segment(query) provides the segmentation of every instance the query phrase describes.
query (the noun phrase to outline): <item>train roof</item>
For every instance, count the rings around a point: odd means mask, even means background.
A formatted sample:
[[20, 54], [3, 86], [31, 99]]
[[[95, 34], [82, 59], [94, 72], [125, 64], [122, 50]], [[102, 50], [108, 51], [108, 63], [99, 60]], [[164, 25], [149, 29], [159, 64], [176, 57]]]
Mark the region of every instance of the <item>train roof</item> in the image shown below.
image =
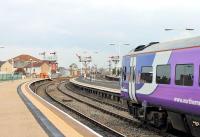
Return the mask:
[[187, 48], [195, 47], [200, 46], [200, 36], [197, 37], [189, 38], [177, 40], [170, 41], [156, 44], [154, 44], [150, 46], [148, 46], [142, 50], [138, 51], [136, 51], [132, 50], [129, 54], [130, 55], [136, 54], [140, 54], [154, 52], [164, 51], [173, 50]]

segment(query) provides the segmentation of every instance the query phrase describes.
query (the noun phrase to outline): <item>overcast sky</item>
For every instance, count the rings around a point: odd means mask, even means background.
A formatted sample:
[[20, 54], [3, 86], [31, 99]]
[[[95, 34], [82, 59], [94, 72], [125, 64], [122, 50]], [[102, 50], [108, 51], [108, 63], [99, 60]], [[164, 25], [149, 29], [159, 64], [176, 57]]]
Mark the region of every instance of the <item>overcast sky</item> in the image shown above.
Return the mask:
[[[200, 35], [200, 0], [169, 0], [165, 1], [161, 0], [0, 0], [0, 44], [6, 47], [0, 50], [0, 60], [5, 60], [20, 54], [24, 53], [39, 57], [39, 53], [45, 51], [50, 52], [55, 50], [58, 54], [60, 66], [68, 67], [73, 62], [77, 63], [76, 53], [83, 54], [87, 52], [88, 55], [92, 55], [95, 63], [99, 66], [105, 66], [109, 63], [107, 61], [109, 56], [117, 54], [117, 50], [114, 46], [110, 46], [109, 43], [114, 43], [117, 45], [121, 45], [121, 55], [123, 55], [136, 46], [142, 44], [146, 44], [152, 41], [165, 41], [187, 37], [191, 37]], [[184, 31], [185, 28], [193, 28], [196, 30], [190, 32]], [[176, 30], [167, 32], [163, 30], [166, 28], [172, 28]], [[132, 46], [124, 46], [123, 43], [128, 43]], [[98, 55], [94, 53], [98, 51]]]

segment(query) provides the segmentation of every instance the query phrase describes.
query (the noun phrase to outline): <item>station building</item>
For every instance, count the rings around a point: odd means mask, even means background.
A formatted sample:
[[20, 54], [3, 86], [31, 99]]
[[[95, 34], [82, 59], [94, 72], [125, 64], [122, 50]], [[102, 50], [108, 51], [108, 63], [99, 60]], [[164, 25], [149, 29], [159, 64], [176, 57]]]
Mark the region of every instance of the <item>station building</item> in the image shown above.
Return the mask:
[[45, 78], [52, 74], [52, 73], [56, 73], [58, 65], [56, 61], [48, 60], [41, 60], [35, 57], [29, 55], [23, 54], [9, 60], [10, 63], [13, 64], [14, 70], [13, 74], [14, 73], [20, 74], [28, 76], [40, 77]]
[[75, 63], [72, 63], [69, 67], [70, 76], [73, 77], [81, 76], [80, 75], [80, 71], [78, 67]]

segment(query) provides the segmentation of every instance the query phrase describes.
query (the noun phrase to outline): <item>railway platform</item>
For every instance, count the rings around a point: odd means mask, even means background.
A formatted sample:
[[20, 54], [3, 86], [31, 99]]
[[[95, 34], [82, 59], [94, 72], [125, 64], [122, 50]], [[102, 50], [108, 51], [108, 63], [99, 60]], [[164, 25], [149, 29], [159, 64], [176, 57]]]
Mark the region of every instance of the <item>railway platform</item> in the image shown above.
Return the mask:
[[[120, 89], [120, 87], [119, 82], [115, 81], [101, 80], [97, 79], [94, 81], [90, 81], [90, 79], [78, 78], [72, 78], [74, 79], [70, 79], [70, 83], [73, 87], [82, 91], [88, 94], [96, 96], [96, 97], [113, 100], [114, 102], [119, 103], [119, 102], [124, 105], [126, 104], [126, 101], [121, 98]], [[67, 84], [66, 87], [68, 87]]]
[[0, 90], [1, 88], [0, 95], [0, 136], [5, 137], [28, 137], [26, 136], [33, 137], [43, 137], [48, 136], [42, 128], [35, 119], [29, 110], [23, 102], [19, 96], [17, 92], [17, 88], [20, 84], [21, 83], [28, 81], [26, 80], [18, 80], [14, 81], [4, 82], [0, 83]]
[[75, 79], [71, 79], [70, 82], [78, 85], [92, 88], [106, 91], [114, 93], [120, 93], [120, 86], [118, 81], [114, 81], [102, 80], [97, 79], [94, 81], [90, 81], [92, 80], [85, 78], [87, 79], [81, 78], [77, 78]]
[[79, 122], [73, 118], [49, 103], [34, 93], [30, 88], [30, 84], [38, 81], [39, 79], [29, 81], [28, 79], [26, 80], [22, 80], [12, 81], [0, 83], [0, 90], [1, 88], [0, 97], [0, 136], [7, 137], [41, 137], [50, 136], [61, 137], [65, 136], [76, 137], [83, 137], [85, 136], [90, 137], [92, 136], [97, 137], [101, 137], [101, 136], [86, 126]]
[[105, 75], [105, 79], [112, 81], [119, 81], [120, 79], [120, 77], [118, 76], [109, 75]]

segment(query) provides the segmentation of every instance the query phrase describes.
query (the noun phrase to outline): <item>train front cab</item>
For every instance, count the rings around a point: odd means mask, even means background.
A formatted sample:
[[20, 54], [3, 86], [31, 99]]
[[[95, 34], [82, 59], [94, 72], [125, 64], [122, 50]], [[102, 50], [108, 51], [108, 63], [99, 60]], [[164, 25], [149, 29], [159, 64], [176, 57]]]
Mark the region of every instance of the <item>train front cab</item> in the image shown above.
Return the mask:
[[136, 57], [127, 55], [128, 56], [124, 56], [122, 62], [122, 67], [121, 84], [121, 97], [127, 100], [127, 106], [128, 104], [129, 111], [131, 114], [134, 113], [134, 109], [133, 111], [132, 107], [129, 107], [132, 103], [135, 104], [137, 104], [136, 92], [135, 87], [135, 81], [136, 77], [135, 73], [136, 63]]
[[135, 68], [136, 62], [135, 57], [132, 57], [128, 55], [123, 57], [122, 65], [122, 69], [121, 84], [121, 96], [126, 99], [131, 100], [135, 100], [136, 102], [135, 85]]
[[130, 56], [124, 56], [122, 61], [122, 65], [121, 78], [120, 82], [122, 83], [120, 84], [121, 90], [121, 97], [127, 100], [129, 100], [129, 96], [128, 92], [129, 88], [129, 79], [128, 81], [129, 77], [128, 79], [129, 75], [129, 71], [128, 69], [130, 65]]

